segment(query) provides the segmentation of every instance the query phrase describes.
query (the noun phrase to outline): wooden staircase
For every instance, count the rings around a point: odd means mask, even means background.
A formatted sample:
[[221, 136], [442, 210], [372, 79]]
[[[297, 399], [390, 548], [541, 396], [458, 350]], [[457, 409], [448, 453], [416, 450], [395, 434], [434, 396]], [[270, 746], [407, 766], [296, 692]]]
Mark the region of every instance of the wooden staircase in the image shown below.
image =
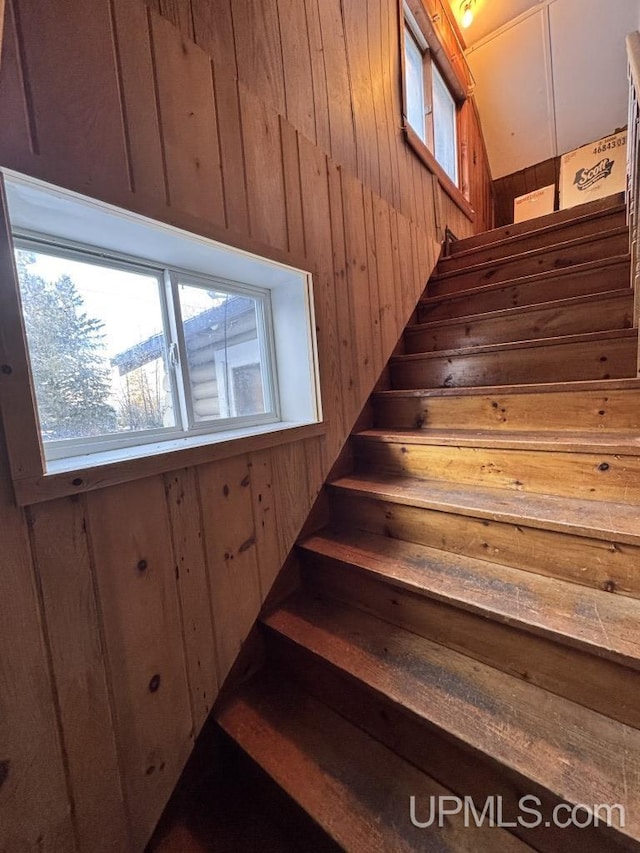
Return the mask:
[[[261, 617], [267, 663], [256, 676], [229, 697], [218, 713], [219, 726], [323, 828], [331, 842], [348, 851], [640, 851], [640, 387], [624, 207], [619, 203], [598, 203], [459, 241], [441, 261], [387, 370], [391, 385], [371, 396], [372, 425], [351, 436], [352, 469], [325, 486], [331, 521], [298, 544], [300, 587]], [[419, 829], [410, 819], [410, 796], [415, 796], [415, 818], [428, 822], [431, 796], [471, 797], [479, 815], [489, 797], [501, 798], [503, 826], [465, 826], [464, 809]], [[614, 814], [614, 827], [553, 826], [553, 809], [560, 804], [623, 805], [624, 827]], [[543, 816], [540, 825], [517, 804], [527, 794]]]

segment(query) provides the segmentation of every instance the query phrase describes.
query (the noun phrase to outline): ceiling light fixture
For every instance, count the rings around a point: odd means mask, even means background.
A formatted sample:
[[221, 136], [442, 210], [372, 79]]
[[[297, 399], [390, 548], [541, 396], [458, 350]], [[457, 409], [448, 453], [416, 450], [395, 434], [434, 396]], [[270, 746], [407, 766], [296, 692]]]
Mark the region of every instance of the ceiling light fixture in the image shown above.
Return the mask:
[[465, 0], [460, 4], [461, 22], [462, 28], [468, 28], [471, 24], [473, 20], [473, 7], [475, 4], [475, 0]]

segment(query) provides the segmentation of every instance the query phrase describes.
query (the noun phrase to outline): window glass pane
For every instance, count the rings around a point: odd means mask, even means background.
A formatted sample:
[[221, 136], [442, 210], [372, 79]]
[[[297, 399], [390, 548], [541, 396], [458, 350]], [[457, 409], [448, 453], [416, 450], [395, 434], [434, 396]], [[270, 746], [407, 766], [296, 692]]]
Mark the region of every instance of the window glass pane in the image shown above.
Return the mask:
[[434, 64], [432, 68], [433, 84], [434, 152], [436, 159], [453, 182], [457, 184], [457, 151], [456, 128], [456, 104], [443, 79]]
[[227, 293], [194, 285], [179, 284], [179, 296], [187, 358], [193, 417], [196, 423], [209, 420], [265, 414], [269, 411], [266, 378], [267, 366], [263, 362], [263, 349], [261, 342], [262, 313], [260, 300], [244, 295]]
[[423, 62], [423, 55], [411, 32], [410, 28], [405, 25], [405, 75], [407, 107], [407, 121], [424, 142], [426, 138], [425, 127], [425, 108]]
[[236, 409], [238, 415], [249, 415], [258, 411], [264, 411], [264, 399], [260, 364], [256, 363], [233, 368], [233, 386]]
[[170, 386], [165, 367], [165, 342], [158, 279], [154, 275], [113, 268], [84, 259], [58, 256], [39, 249], [24, 248], [16, 251], [22, 305], [43, 441], [78, 439], [175, 426]]

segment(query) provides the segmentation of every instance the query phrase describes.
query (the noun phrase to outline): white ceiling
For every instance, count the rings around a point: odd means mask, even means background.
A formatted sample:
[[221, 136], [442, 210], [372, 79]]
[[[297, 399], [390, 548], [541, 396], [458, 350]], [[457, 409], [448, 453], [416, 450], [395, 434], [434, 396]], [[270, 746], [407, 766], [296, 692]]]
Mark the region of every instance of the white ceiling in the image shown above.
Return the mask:
[[[467, 56], [476, 84], [475, 91], [494, 180], [612, 133], [627, 122], [627, 95], [625, 35], [640, 26], [640, 0], [476, 0], [474, 22], [463, 32], [467, 46]], [[459, 17], [460, 0], [449, 0], [454, 14]]]

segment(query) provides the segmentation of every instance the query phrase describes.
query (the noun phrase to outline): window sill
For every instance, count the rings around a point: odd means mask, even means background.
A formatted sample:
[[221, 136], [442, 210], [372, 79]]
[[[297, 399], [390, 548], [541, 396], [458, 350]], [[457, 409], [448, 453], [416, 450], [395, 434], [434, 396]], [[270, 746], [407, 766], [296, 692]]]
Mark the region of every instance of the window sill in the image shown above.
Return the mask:
[[[122, 457], [122, 451], [113, 451], [76, 458], [77, 466], [74, 470], [55, 471], [56, 463], [51, 463], [51, 471], [45, 475], [13, 480], [17, 503], [24, 506], [99, 489], [187, 467], [191, 467], [296, 441], [324, 435], [326, 431], [325, 423], [293, 424], [279, 422], [266, 425], [258, 430], [254, 427], [249, 430], [217, 434], [212, 441], [212, 435], [160, 442], [144, 448], [145, 455], [137, 458]], [[66, 469], [70, 460], [64, 460]]]
[[406, 122], [403, 128], [406, 141], [425, 166], [435, 175], [442, 189], [472, 223], [475, 219], [475, 212], [472, 206], [459, 189], [449, 177], [437, 161], [434, 156], [419, 136]]

